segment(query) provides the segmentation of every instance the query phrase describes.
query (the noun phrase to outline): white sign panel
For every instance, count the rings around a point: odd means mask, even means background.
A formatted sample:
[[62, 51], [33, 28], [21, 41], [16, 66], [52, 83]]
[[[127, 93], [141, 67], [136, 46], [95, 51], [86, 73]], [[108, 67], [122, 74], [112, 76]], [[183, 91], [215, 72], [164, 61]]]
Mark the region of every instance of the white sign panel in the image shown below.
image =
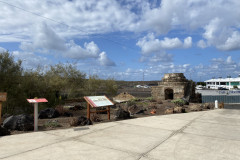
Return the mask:
[[108, 106], [115, 105], [105, 96], [88, 96], [84, 97], [87, 102], [90, 103], [91, 106], [94, 107], [99, 107]]

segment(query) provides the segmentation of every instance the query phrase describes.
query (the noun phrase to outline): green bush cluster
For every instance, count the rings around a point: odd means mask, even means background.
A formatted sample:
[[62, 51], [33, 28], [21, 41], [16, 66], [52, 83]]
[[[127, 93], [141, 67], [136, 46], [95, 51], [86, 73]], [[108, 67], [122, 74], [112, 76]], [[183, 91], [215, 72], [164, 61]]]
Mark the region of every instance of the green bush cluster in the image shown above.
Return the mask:
[[182, 99], [178, 99], [170, 101], [178, 106], [183, 106], [185, 103], [186, 102]]
[[48, 128], [52, 128], [61, 127], [61, 126], [57, 120], [51, 120], [49, 121], [48, 121], [44, 123], [44, 127]]
[[7, 92], [7, 101], [3, 105], [3, 114], [7, 113], [10, 114], [33, 113], [33, 109], [32, 105], [28, 103], [26, 99], [36, 97], [40, 98], [45, 97], [48, 101], [48, 103], [40, 103], [38, 108], [42, 109], [48, 107], [53, 107], [64, 102], [67, 99], [80, 98], [84, 96], [105, 94], [108, 95], [116, 95], [118, 87], [113, 79], [102, 80], [96, 76], [90, 76], [89, 79], [86, 79], [86, 74], [78, 70], [75, 65], [69, 64], [58, 64], [50, 66], [48, 69], [39, 67], [35, 70], [23, 70], [22, 64], [20, 60], [16, 62], [13, 56], [8, 52], [0, 53], [0, 92]]

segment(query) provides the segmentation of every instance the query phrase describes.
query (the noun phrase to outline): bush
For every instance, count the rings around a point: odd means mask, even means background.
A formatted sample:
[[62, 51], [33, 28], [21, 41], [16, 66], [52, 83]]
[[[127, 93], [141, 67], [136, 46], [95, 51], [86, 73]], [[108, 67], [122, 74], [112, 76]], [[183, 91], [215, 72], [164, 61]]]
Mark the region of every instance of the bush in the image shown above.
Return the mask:
[[152, 97], [148, 97], [145, 99], [151, 102], [156, 102], [156, 100]]
[[178, 106], [183, 106], [185, 103], [186, 102], [182, 99], [175, 99], [177, 100], [172, 100], [171, 102]]
[[238, 89], [238, 86], [234, 85], [233, 87], [234, 89]]
[[51, 128], [61, 127], [61, 126], [57, 120], [51, 120], [47, 122], [44, 124], [44, 127]]

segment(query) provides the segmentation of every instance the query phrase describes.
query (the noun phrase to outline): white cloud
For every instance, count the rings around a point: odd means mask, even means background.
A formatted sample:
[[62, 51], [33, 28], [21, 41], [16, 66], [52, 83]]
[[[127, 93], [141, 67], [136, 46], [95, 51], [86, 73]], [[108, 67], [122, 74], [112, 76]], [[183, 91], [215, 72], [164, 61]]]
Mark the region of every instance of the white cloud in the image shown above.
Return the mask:
[[115, 66], [115, 63], [108, 58], [105, 52], [101, 52], [99, 55], [99, 59], [98, 59], [101, 65], [104, 66]]
[[0, 47], [0, 48], [0, 53], [8, 51], [4, 48], [2, 47]]
[[205, 41], [203, 40], [199, 40], [197, 44], [197, 46], [203, 49], [207, 47], [207, 45]]
[[187, 48], [191, 47], [192, 43], [192, 38], [190, 37], [185, 38], [183, 42], [177, 38], [170, 38], [166, 37], [162, 40], [155, 38], [154, 34], [153, 33], [149, 33], [148, 35], [140, 39], [140, 40], [135, 44], [141, 48], [143, 54], [145, 55], [158, 52], [165, 50], [171, 49], [182, 48]]
[[22, 42], [20, 46], [21, 49], [29, 51], [34, 51], [32, 50], [38, 49], [49, 50], [62, 51], [66, 50], [65, 44], [64, 40], [53, 31], [47, 24], [44, 23], [39, 26], [38, 25], [36, 29], [32, 34], [32, 42]]
[[230, 64], [234, 63], [231, 56], [228, 56], [226, 60], [227, 65], [228, 64]]
[[25, 52], [13, 51], [12, 54], [16, 60], [21, 60], [22, 62], [22, 66], [26, 69], [30, 69], [30, 70], [34, 69], [33, 70], [40, 66], [40, 67], [44, 67], [43, 68], [48, 66], [53, 63], [52, 61], [45, 57], [40, 55], [38, 55], [32, 52]]
[[183, 48], [190, 48], [192, 45], [192, 37], [188, 37], [184, 39]]
[[[170, 31], [178, 29], [189, 32], [195, 31], [204, 30], [203, 37], [206, 41], [208, 45], [199, 44], [200, 47], [213, 46], [224, 51], [240, 49], [239, 45], [239, 27], [240, 1], [234, 0], [221, 1], [198, 0], [183, 1], [177, 0], [162, 0], [160, 4], [146, 0], [140, 1], [131, 1], [127, 0], [119, 1], [115, 0], [89, 1], [85, 0], [67, 1], [58, 1], [50, 2], [46, 0], [41, 1], [27, 0], [12, 0], [10, 3], [15, 5], [24, 9], [60, 22], [58, 23], [28, 13], [3, 3], [0, 6], [1, 11], [0, 20], [0, 42], [19, 42], [28, 41], [34, 31], [34, 27], [44, 22], [49, 24], [50, 26], [59, 37], [56, 37], [47, 27], [43, 28], [45, 34], [36, 36], [43, 38], [43, 41], [36, 41], [36, 45], [40, 47], [45, 46], [51, 49], [62, 49], [63, 45], [48, 43], [48, 39], [44, 39], [46, 34], [51, 34], [47, 37], [53, 38], [53, 40], [60, 41], [64, 39], [72, 39], [76, 37], [80, 38], [84, 35], [89, 36], [93, 34], [98, 34], [122, 31], [139, 32], [145, 31], [160, 34], [165, 34]], [[189, 40], [188, 46], [184, 43], [186, 48], [192, 45]], [[175, 46], [180, 42], [175, 38]], [[66, 25], [62, 24], [61, 22], [68, 24]]]
[[234, 31], [231, 36], [232, 37], [228, 37], [224, 43], [217, 46], [218, 49], [226, 51], [237, 50], [239, 50], [240, 48], [240, 33], [238, 31]]
[[140, 62], [146, 62], [150, 64], [162, 62], [172, 62], [173, 60], [173, 55], [171, 54], [169, 54], [165, 52], [161, 52], [157, 53], [152, 55], [154, 56], [144, 56], [144, 55], [140, 58]]
[[112, 66], [116, 64], [110, 60], [105, 52], [100, 53], [100, 50], [98, 46], [93, 41], [89, 42], [90, 43], [85, 42], [83, 47], [77, 44], [72, 40], [68, 41], [70, 42], [65, 42], [64, 39], [54, 32], [52, 28], [47, 25], [47, 24], [43, 23], [42, 25], [37, 28], [36, 32], [33, 33], [33, 35], [32, 42], [22, 42], [20, 46], [20, 48], [24, 51], [32, 52], [37, 50], [38, 52], [45, 53], [55, 54], [55, 56], [61, 56], [61, 55], [66, 58], [74, 59], [78, 60], [82, 59], [93, 58], [98, 61], [99, 61], [101, 65], [106, 66]]
[[63, 53], [63, 56], [68, 58], [77, 59], [93, 58], [97, 58], [99, 55], [99, 51], [100, 51], [98, 47], [93, 41], [89, 43], [84, 43], [84, 48], [83, 48], [79, 45], [75, 44], [75, 42], [74, 41], [70, 41], [70, 42], [66, 44], [66, 52]]

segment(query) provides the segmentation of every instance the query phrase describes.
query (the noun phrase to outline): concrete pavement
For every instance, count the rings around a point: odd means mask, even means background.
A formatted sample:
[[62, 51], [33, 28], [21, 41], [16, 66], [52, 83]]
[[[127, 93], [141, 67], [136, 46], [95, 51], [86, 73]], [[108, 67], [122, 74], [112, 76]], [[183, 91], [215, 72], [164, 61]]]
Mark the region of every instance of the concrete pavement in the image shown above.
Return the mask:
[[157, 159], [165, 160], [200, 160], [204, 159], [209, 160], [235, 160], [240, 159], [240, 110], [221, 109], [211, 111], [197, 112], [159, 116], [154, 116], [142, 118], [112, 122], [99, 124], [91, 126], [78, 127], [74, 128], [24, 134], [0, 137], [0, 159], [9, 160], [43, 160], [47, 159], [56, 160], [64, 160], [68, 159], [73, 160], [93, 160], [97, 159], [116, 160], [159, 160]]

